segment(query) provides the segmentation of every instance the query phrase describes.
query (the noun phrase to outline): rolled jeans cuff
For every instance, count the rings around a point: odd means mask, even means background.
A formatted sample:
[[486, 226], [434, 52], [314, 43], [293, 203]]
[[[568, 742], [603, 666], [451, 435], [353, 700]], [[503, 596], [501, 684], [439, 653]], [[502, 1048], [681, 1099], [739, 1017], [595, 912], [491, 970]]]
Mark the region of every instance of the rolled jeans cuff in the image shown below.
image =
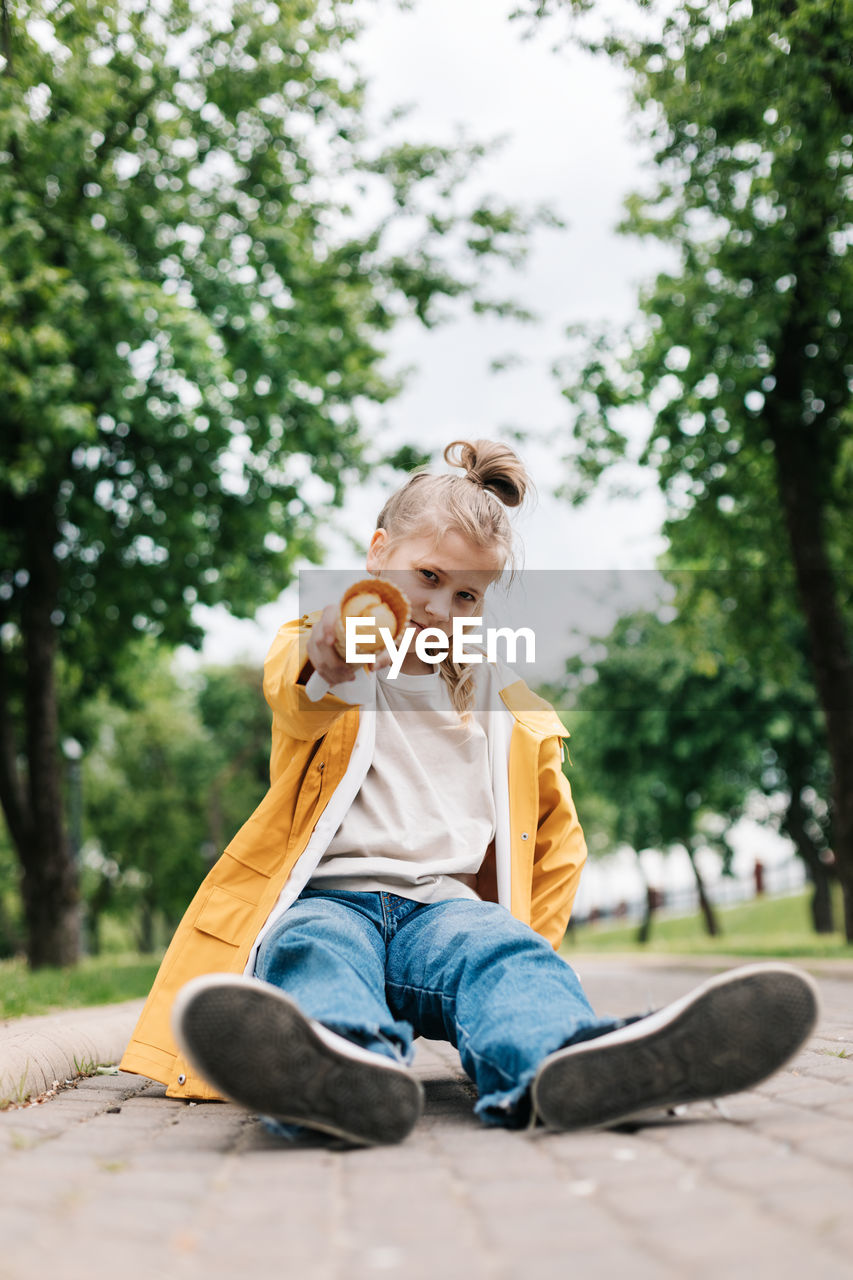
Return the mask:
[[512, 1089], [496, 1091], [480, 1098], [475, 1105], [474, 1112], [484, 1124], [515, 1129], [526, 1127], [530, 1121], [531, 1113], [530, 1087], [538, 1069], [533, 1068], [525, 1072], [518, 1083]]

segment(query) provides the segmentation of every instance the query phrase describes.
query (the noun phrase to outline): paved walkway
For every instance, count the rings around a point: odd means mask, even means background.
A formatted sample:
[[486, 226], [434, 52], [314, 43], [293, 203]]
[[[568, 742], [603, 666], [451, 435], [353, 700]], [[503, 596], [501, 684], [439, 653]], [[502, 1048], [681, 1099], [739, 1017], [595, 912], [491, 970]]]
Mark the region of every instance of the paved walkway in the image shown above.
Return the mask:
[[[91, 1076], [40, 1105], [0, 1113], [0, 1279], [96, 1280], [99, 1276], [153, 1280], [225, 1279], [369, 1280], [394, 1275], [413, 1280], [597, 1280], [704, 1280], [837, 1279], [853, 1275], [853, 982], [849, 974], [819, 978], [825, 1009], [817, 1034], [793, 1064], [758, 1089], [639, 1129], [572, 1134], [514, 1133], [480, 1127], [471, 1114], [472, 1092], [450, 1047], [421, 1040], [417, 1068], [427, 1091], [427, 1113], [413, 1135], [399, 1147], [355, 1150], [318, 1140], [287, 1147], [268, 1137], [253, 1117], [234, 1106], [166, 1100], [163, 1087], [129, 1075]], [[693, 970], [578, 958], [574, 962], [597, 1009], [620, 1014], [663, 1003], [689, 989], [701, 976]]]

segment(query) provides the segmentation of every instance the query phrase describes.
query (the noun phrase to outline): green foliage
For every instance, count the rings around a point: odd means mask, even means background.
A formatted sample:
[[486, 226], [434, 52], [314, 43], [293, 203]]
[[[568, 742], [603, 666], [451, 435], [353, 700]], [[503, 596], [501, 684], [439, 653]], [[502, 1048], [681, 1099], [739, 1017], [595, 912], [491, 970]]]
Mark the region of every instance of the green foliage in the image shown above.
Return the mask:
[[[744, 571], [740, 572], [674, 572], [667, 575], [677, 587], [678, 638], [696, 669], [711, 677], [733, 668], [749, 692], [739, 730], [750, 759], [750, 784], [770, 796], [787, 795], [787, 810], [780, 823], [805, 855], [804, 842], [821, 855], [832, 846], [830, 809], [831, 775], [823, 714], [818, 702], [807, 657], [804, 624], [793, 603], [790, 575]], [[805, 826], [801, 835], [788, 828], [795, 813]]]
[[[849, 4], [801, 3], [789, 6], [771, 2], [749, 7], [719, 3], [677, 7], [666, 19], [658, 39], [612, 41], [609, 48], [627, 63], [657, 172], [652, 189], [629, 199], [623, 232], [653, 237], [673, 248], [678, 269], [662, 273], [640, 299], [644, 322], [631, 332], [624, 360], [609, 356], [614, 342], [599, 343], [567, 394], [582, 407], [574, 435], [584, 447], [578, 497], [625, 451], [617, 412], [627, 403], [649, 404], [655, 421], [641, 461], [658, 468], [673, 518], [701, 514], [704, 527], [720, 529], [721, 546], [706, 549], [705, 564], [767, 563], [769, 545], [778, 544], [782, 525], [763, 407], [775, 391], [778, 400], [781, 355], [807, 370], [799, 403], [789, 406], [809, 432], [822, 498], [831, 509], [844, 501], [842, 450], [850, 429], [847, 367], [853, 356], [853, 329], [849, 322], [853, 267], [847, 250], [851, 203], [853, 68], [837, 52], [853, 39], [853, 10]], [[788, 350], [793, 323], [798, 350]]]
[[[191, 676], [176, 676], [165, 653], [145, 641], [135, 648], [132, 685], [118, 699], [101, 697], [77, 705], [73, 728], [84, 747], [81, 794], [83, 815], [80, 867], [88, 947], [96, 953], [154, 949], [168, 936], [211, 863], [261, 800], [269, 785], [270, 714], [261, 689], [261, 671], [250, 666], [210, 668]], [[14, 854], [8, 840], [0, 839], [0, 957], [17, 955], [23, 948], [23, 926]]]
[[[382, 333], [409, 310], [431, 323], [441, 296], [476, 295], [475, 281], [459, 281], [447, 265], [446, 240], [468, 236], [473, 256], [520, 253], [526, 225], [516, 210], [478, 206], [459, 217], [457, 187], [482, 148], [394, 145], [376, 152], [362, 136], [363, 89], [344, 58], [355, 25], [349, 5], [236, 3], [231, 11], [194, 9], [182, 0], [160, 10], [68, 0], [59, 5], [21, 2], [3, 6], [8, 23], [5, 73], [0, 76], [0, 380], [3, 601], [7, 619], [15, 620], [27, 572], [20, 528], [37, 497], [55, 543], [64, 651], [77, 657], [90, 680], [104, 670], [135, 628], [177, 643], [199, 639], [190, 606], [224, 600], [242, 615], [282, 589], [298, 556], [318, 557], [314, 528], [325, 503], [335, 503], [370, 462], [356, 416], [360, 397], [383, 401], [397, 389], [379, 370]], [[363, 230], [367, 195], [384, 212]]]
[[[568, 692], [575, 697], [574, 787], [588, 827], [602, 826], [610, 845], [626, 843], [639, 852], [650, 847], [664, 850], [680, 843], [690, 850], [698, 843], [716, 843], [725, 860], [729, 855], [723, 832], [739, 818], [751, 789], [758, 784], [753, 717], [756, 698], [755, 675], [743, 664], [732, 666], [696, 656], [685, 644], [677, 626], [643, 612], [620, 619], [605, 642], [606, 653], [590, 664], [582, 656], [568, 664]], [[599, 799], [586, 818], [586, 792]]]
[[18, 867], [11, 842], [5, 829], [0, 827], [0, 960], [16, 955], [21, 949], [23, 944], [23, 925], [20, 899], [16, 889]]
[[[655, 468], [669, 503], [670, 566], [752, 571], [751, 576], [721, 578], [733, 631], [746, 650], [771, 647], [774, 661], [784, 665], [789, 651], [776, 641], [800, 611], [785, 524], [785, 484], [807, 485], [845, 609], [850, 607], [851, 583], [838, 571], [850, 561], [850, 523], [847, 517], [850, 467], [853, 262], [850, 255], [853, 69], [838, 53], [853, 37], [852, 6], [770, 3], [752, 7], [718, 3], [678, 7], [666, 16], [659, 36], [641, 39], [615, 34], [605, 46], [630, 68], [643, 129], [652, 145], [656, 176], [649, 190], [628, 199], [623, 233], [653, 237], [673, 250], [675, 269], [663, 273], [641, 294], [639, 319], [626, 334], [572, 335], [573, 353], [563, 366], [567, 397], [575, 408], [571, 496], [582, 501], [609, 467], [631, 454], [637, 416], [625, 418], [626, 407], [648, 406], [654, 419], [638, 461]], [[799, 475], [779, 477], [771, 415], [788, 420], [805, 443]]]
[[773, 798], [763, 820], [792, 840], [816, 885], [814, 924], [818, 930], [832, 930], [831, 905], [827, 882], [831, 860], [830, 768], [822, 719], [800, 649], [795, 648], [782, 680], [758, 653], [749, 661], [731, 639], [717, 607], [727, 588], [718, 574], [710, 591], [702, 574], [677, 576], [690, 581], [688, 613], [669, 622], [644, 612], [620, 619], [609, 636], [569, 664], [567, 687], [559, 696], [575, 698], [573, 783], [592, 853], [606, 853], [623, 842], [638, 851], [683, 845], [690, 856], [703, 844], [715, 848], [727, 870], [732, 854], [727, 832], [747, 810], [756, 792]]
[[101, 708], [99, 741], [84, 762], [85, 825], [84, 884], [94, 922], [105, 909], [133, 911], [142, 928], [136, 943], [148, 951], [154, 944], [153, 923], [155, 913], [161, 913], [169, 923], [176, 923], [205, 872], [209, 840], [207, 816], [208, 793], [221, 759], [199, 719], [191, 691], [180, 686], [164, 661], [138, 687], [140, 706], [129, 710], [105, 704]]
[[[845, 891], [847, 933], [853, 939], [853, 697], [849, 498], [853, 348], [853, 183], [853, 65], [847, 53], [853, 43], [853, 5], [819, 0], [685, 3], [662, 10], [641, 0], [619, 13], [622, 28], [598, 37], [598, 48], [621, 61], [631, 74], [639, 125], [653, 151], [649, 188], [629, 198], [622, 231], [654, 238], [671, 253], [672, 264], [640, 294], [638, 318], [624, 334], [572, 335], [573, 349], [562, 375], [573, 412], [570, 496], [582, 502], [609, 468], [627, 457], [655, 469], [668, 504], [668, 568], [749, 570], [743, 577], [706, 578], [699, 594], [707, 599], [718, 585], [717, 612], [729, 620], [730, 640], [785, 688], [788, 675], [799, 694], [811, 678], [821, 707], [819, 757], [825, 740], [831, 761], [835, 852]], [[651, 415], [649, 431], [637, 448], [637, 421]], [[693, 587], [681, 602], [683, 614], [697, 594]], [[809, 710], [809, 733], [820, 718]], [[566, 3], [567, 14], [585, 7]]]
[[260, 802], [269, 787], [270, 713], [262, 691], [262, 671], [251, 666], [236, 666], [205, 669], [196, 700], [199, 715], [214, 752], [214, 770], [206, 785], [207, 803], [207, 837], [212, 855], [218, 856], [225, 844]]
[[85, 758], [83, 782], [84, 816], [83, 886], [94, 944], [100, 943], [100, 921], [104, 913], [135, 922], [137, 946], [150, 950], [156, 941], [155, 926], [158, 920], [173, 928], [215, 857], [260, 801], [269, 786], [270, 715], [261, 691], [261, 672], [251, 667], [213, 668], [191, 677], [176, 677], [163, 653], [139, 666], [130, 706], [101, 701], [89, 713], [99, 730]]
[[[357, 25], [351, 0], [247, 0], [204, 6], [182, 0], [155, 7], [126, 0], [1, 0], [0, 40], [0, 797], [25, 875], [29, 954], [37, 964], [72, 955], [77, 883], [65, 855], [57, 738], [56, 665], [69, 703], [124, 684], [132, 643], [143, 635], [171, 645], [201, 642], [193, 605], [222, 603], [245, 617], [288, 585], [298, 559], [321, 560], [318, 528], [349, 487], [386, 459], [361, 430], [364, 406], [391, 398], [401, 383], [382, 369], [385, 335], [404, 316], [435, 324], [455, 299], [484, 312], [512, 313], [512, 304], [485, 294], [481, 284], [495, 256], [517, 263], [536, 215], [464, 195], [464, 181], [484, 149], [479, 144], [421, 145], [392, 132], [375, 142], [365, 132], [363, 84], [347, 53]], [[193, 766], [172, 754], [162, 725], [145, 728], [158, 767], [176, 784]], [[170, 836], [184, 849], [198, 814], [170, 817]], [[143, 836], [146, 808], [133, 800], [128, 814]], [[146, 754], [128, 741], [125, 752], [144, 770]]]

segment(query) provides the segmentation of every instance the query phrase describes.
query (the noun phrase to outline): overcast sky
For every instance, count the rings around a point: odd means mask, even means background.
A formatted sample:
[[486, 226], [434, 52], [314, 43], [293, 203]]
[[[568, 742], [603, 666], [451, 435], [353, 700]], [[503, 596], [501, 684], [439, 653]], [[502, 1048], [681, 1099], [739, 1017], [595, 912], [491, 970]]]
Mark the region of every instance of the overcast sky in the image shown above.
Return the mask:
[[[547, 203], [569, 224], [565, 230], [538, 229], [528, 261], [519, 273], [499, 274], [494, 291], [506, 290], [541, 318], [534, 326], [464, 316], [429, 333], [412, 321], [390, 338], [389, 368], [416, 367], [403, 394], [377, 414], [375, 427], [390, 444], [410, 439], [437, 451], [453, 438], [500, 437], [503, 428], [522, 427], [537, 433], [561, 426], [567, 434], [570, 415], [549, 369], [565, 350], [564, 330], [570, 323], [631, 319], [639, 284], [663, 262], [661, 250], [614, 235], [625, 195], [648, 180], [641, 167], [645, 152], [634, 134], [626, 80], [611, 64], [571, 49], [552, 51], [557, 25], [548, 25], [526, 41], [520, 24], [509, 22], [509, 0], [424, 0], [406, 12], [388, 0], [369, 1], [363, 11], [371, 19], [356, 54], [369, 83], [369, 112], [377, 122], [398, 104], [415, 104], [405, 129], [413, 139], [450, 142], [461, 124], [468, 137], [484, 140], [507, 135], [507, 143], [474, 174], [468, 189], [532, 207]], [[539, 503], [517, 519], [527, 569], [578, 568], [649, 569], [661, 550], [662, 503], [651, 478], [633, 474], [641, 495], [620, 501], [603, 493], [578, 511], [552, 498], [549, 491], [560, 478], [554, 449], [530, 444], [520, 447], [539, 487]], [[225, 661], [241, 655], [261, 658], [278, 624], [299, 610], [294, 588], [251, 623], [228, 619], [222, 610], [201, 614], [209, 630], [204, 661]], [[360, 488], [342, 514], [346, 527], [365, 542], [385, 495], [379, 485]], [[357, 568], [359, 557], [332, 538], [330, 565]], [[523, 362], [498, 375], [489, 371], [490, 361], [511, 352]]]

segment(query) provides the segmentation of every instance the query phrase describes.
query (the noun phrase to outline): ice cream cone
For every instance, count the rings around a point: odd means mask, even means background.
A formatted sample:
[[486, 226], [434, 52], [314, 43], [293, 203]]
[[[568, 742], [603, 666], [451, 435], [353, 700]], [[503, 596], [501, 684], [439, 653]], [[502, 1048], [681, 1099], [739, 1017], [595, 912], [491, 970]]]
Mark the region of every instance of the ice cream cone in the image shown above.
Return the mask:
[[378, 578], [370, 578], [357, 581], [345, 592], [340, 605], [340, 615], [336, 625], [335, 649], [342, 658], [346, 655], [346, 621], [348, 617], [371, 618], [375, 620], [374, 636], [360, 632], [358, 641], [361, 652], [377, 653], [383, 648], [384, 642], [380, 634], [380, 628], [386, 628], [392, 635], [396, 645], [410, 621], [411, 611], [410, 603], [404, 592], [387, 580]]

